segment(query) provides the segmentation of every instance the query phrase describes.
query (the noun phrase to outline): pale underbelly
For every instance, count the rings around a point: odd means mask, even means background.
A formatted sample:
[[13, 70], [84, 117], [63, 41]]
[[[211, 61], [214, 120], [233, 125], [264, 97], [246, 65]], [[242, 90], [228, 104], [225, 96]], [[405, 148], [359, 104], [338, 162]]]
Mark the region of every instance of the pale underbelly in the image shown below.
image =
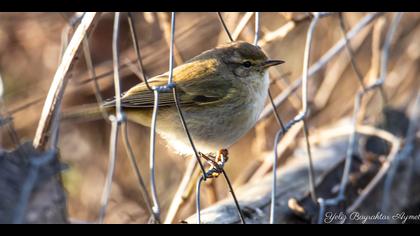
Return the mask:
[[[264, 104], [258, 104], [252, 102], [238, 105], [234, 107], [225, 108], [219, 107], [193, 112], [188, 108], [184, 108], [183, 111], [187, 126], [197, 150], [204, 153], [213, 153], [223, 148], [227, 148], [233, 144], [250, 130], [255, 125]], [[167, 142], [170, 147], [180, 154], [192, 154], [193, 150], [181, 123], [177, 111], [162, 110], [158, 116], [157, 131]], [[229, 114], [225, 111], [228, 110]]]

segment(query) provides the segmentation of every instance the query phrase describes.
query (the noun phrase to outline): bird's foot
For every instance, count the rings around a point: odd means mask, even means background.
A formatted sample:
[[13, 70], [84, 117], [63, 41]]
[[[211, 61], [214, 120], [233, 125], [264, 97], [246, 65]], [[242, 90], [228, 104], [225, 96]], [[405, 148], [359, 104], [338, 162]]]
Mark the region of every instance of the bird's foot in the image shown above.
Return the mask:
[[200, 153], [199, 153], [202, 158], [210, 165], [210, 169], [206, 172], [206, 177], [209, 178], [215, 178], [219, 176], [223, 171], [224, 165], [227, 162], [228, 158], [228, 150], [226, 149], [220, 149], [215, 157], [213, 154], [204, 155], [206, 154]]
[[226, 149], [220, 149], [217, 154], [216, 159], [217, 162], [226, 163], [228, 160], [228, 150]]

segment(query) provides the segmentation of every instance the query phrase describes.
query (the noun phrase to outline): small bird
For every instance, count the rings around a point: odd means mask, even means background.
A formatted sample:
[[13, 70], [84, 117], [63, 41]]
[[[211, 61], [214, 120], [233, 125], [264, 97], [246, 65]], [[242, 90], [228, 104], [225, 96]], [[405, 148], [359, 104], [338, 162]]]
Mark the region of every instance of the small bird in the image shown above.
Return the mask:
[[[269, 81], [267, 69], [285, 62], [280, 60], [269, 60], [265, 54], [259, 47], [245, 42], [240, 41], [226, 44], [201, 53], [183, 64], [173, 69], [173, 80], [175, 84], [179, 102], [187, 126], [197, 150], [202, 153], [214, 153], [222, 149], [228, 148], [250, 130], [255, 124], [263, 108], [268, 93]], [[159, 96], [156, 132], [177, 152], [184, 155], [193, 155], [193, 150], [183, 128], [175, 103], [172, 90], [159, 92]], [[144, 82], [136, 85], [121, 95], [121, 107], [130, 121], [149, 127], [151, 123], [154, 101], [154, 94]], [[149, 79], [148, 82], [151, 88], [168, 84], [168, 72]], [[115, 99], [105, 101], [101, 108], [111, 112], [115, 111]], [[100, 114], [100, 110], [98, 106], [86, 113], [94, 114]]]

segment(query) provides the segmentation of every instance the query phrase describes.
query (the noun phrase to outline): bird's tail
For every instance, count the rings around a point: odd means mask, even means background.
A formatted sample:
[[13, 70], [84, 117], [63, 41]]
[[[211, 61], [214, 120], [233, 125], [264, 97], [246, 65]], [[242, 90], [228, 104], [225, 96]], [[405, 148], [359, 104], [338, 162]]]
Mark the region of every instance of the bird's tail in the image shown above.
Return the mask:
[[113, 112], [113, 108], [106, 108], [102, 107], [95, 103], [96, 104], [89, 104], [78, 106], [73, 107], [69, 109], [63, 111], [61, 115], [61, 121], [68, 122], [82, 122], [98, 120], [105, 118], [106, 119], [106, 115], [107, 113], [111, 113]]

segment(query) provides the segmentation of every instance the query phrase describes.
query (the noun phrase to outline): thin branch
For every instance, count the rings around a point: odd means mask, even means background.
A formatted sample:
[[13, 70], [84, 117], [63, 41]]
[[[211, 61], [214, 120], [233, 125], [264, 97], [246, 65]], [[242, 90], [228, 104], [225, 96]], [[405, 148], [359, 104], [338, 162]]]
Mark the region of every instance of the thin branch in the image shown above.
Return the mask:
[[52, 116], [54, 113], [55, 105], [57, 102], [60, 91], [65, 89], [65, 83], [67, 73], [73, 65], [75, 60], [74, 59], [77, 53], [79, 52], [80, 46], [85, 36], [89, 34], [92, 30], [95, 23], [99, 18], [100, 14], [93, 12], [89, 12], [84, 15], [71, 40], [63, 56], [63, 59], [60, 64], [55, 74], [48, 94], [42, 111], [41, 116], [36, 133], [34, 138], [33, 145], [36, 149], [41, 150], [44, 148], [48, 138], [48, 134], [51, 124], [52, 120]]

